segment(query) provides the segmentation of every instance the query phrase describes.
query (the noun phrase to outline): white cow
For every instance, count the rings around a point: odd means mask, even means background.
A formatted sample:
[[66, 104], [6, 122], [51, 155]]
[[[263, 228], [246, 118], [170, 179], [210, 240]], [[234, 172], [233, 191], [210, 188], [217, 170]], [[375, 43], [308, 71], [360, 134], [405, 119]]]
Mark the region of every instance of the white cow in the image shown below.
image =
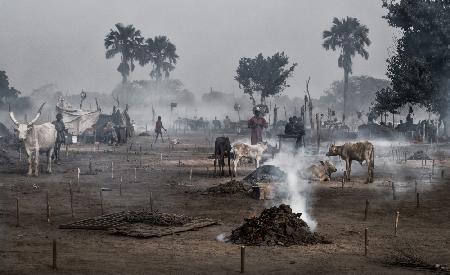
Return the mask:
[[232, 145], [232, 151], [234, 155], [234, 175], [236, 175], [237, 168], [240, 158], [245, 157], [251, 158], [256, 160], [256, 168], [260, 167], [259, 166], [260, 161], [265, 150], [267, 150], [268, 146], [266, 142], [259, 143], [255, 145], [246, 144], [246, 143], [237, 142]]
[[33, 170], [32, 166], [34, 157], [35, 168], [34, 175], [39, 176], [39, 153], [44, 151], [47, 155], [47, 172], [52, 174], [51, 163], [51, 158], [53, 153], [57, 135], [57, 132], [54, 125], [50, 122], [39, 125], [34, 125], [40, 116], [43, 107], [45, 103], [43, 103], [39, 109], [34, 119], [28, 123], [19, 123], [15, 117], [13, 112], [9, 109], [10, 118], [16, 126], [15, 131], [18, 135], [20, 141], [23, 142], [28, 158], [29, 167], [28, 170], [28, 176], [33, 175]]

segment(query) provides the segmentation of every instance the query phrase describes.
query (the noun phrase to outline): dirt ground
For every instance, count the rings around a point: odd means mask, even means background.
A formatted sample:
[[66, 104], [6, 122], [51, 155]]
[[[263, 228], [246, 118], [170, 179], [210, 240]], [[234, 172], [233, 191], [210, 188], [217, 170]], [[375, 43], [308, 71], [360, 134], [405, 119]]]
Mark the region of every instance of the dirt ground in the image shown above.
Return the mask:
[[[99, 151], [92, 146], [70, 146], [67, 157], [63, 150], [62, 164], [54, 166], [54, 175], [43, 174], [38, 177], [27, 177], [25, 159], [17, 170], [18, 152], [10, 153], [12, 164], [0, 166], [0, 273], [7, 274], [201, 274], [234, 274], [240, 272], [240, 246], [216, 240], [220, 234], [228, 234], [248, 217], [259, 213], [274, 202], [253, 199], [241, 194], [233, 195], [205, 195], [202, 191], [211, 186], [226, 182], [229, 178], [213, 177], [213, 160], [207, 158], [213, 152], [208, 143], [216, 136], [205, 137], [205, 132], [179, 134], [182, 143], [170, 150], [168, 143], [151, 145], [152, 137], [135, 137], [127, 160], [127, 150], [130, 144], [115, 148], [101, 144]], [[376, 146], [375, 182], [365, 185], [365, 168], [353, 163], [353, 179], [341, 187], [342, 167], [340, 163], [331, 183], [311, 182], [312, 190], [308, 202], [312, 216], [318, 221], [317, 232], [327, 237], [333, 243], [304, 246], [278, 247], [247, 247], [245, 273], [256, 274], [324, 274], [357, 273], [384, 274], [435, 273], [429, 269], [409, 267], [391, 264], [396, 251], [411, 247], [415, 256], [430, 264], [450, 265], [450, 216], [449, 159], [444, 144], [429, 150], [428, 154], [435, 159], [435, 169], [428, 160], [426, 166], [420, 161], [392, 161], [392, 148]], [[112, 235], [100, 230], [78, 230], [58, 229], [59, 225], [82, 219], [101, 215], [100, 188], [111, 188], [103, 193], [103, 208], [105, 213], [149, 208], [149, 195], [151, 191], [155, 208], [164, 212], [219, 219], [222, 224], [159, 238], [141, 239]], [[57, 271], [52, 270], [52, 239], [57, 240]], [[238, 171], [239, 180], [254, 169], [250, 163]], [[369, 239], [368, 256], [364, 257], [364, 230], [367, 226]], [[71, 217], [69, 188], [69, 180], [73, 183], [73, 200], [74, 218]], [[51, 212], [51, 223], [46, 222], [46, 195], [48, 191]], [[394, 236], [395, 211], [400, 212], [398, 236]], [[419, 145], [400, 147], [409, 152], [429, 148]], [[19, 224], [16, 228], [16, 197], [19, 198]], [[90, 158], [97, 175], [87, 175]], [[369, 200], [368, 220], [364, 220], [365, 200]], [[420, 207], [416, 208], [416, 186], [420, 197]], [[77, 168], [81, 169], [80, 182], [77, 186]], [[122, 196], [119, 191], [120, 176], [123, 178]], [[394, 201], [391, 181], [397, 187]], [[111, 174], [111, 161], [114, 167], [114, 179]], [[40, 164], [46, 165], [43, 156]], [[139, 146], [143, 152], [140, 158]], [[440, 178], [444, 169], [444, 179]]]

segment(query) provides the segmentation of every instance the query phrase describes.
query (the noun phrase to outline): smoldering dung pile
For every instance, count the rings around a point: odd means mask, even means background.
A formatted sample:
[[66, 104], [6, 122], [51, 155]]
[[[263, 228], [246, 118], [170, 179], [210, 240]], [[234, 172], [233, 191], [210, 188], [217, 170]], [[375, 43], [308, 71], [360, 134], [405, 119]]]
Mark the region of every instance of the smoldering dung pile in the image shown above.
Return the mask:
[[273, 165], [262, 165], [243, 179], [244, 181], [254, 185], [258, 183], [269, 182], [275, 182], [284, 181], [286, 177], [286, 173], [284, 172], [279, 168]]
[[424, 151], [420, 150], [418, 151], [416, 151], [413, 155], [408, 158], [408, 160], [431, 160], [431, 159]]
[[182, 215], [165, 213], [145, 211], [129, 211], [125, 217], [124, 216], [124, 221], [131, 223], [142, 223], [151, 225], [162, 226], [181, 226], [193, 221], [193, 218], [188, 216]]
[[207, 189], [207, 193], [212, 194], [232, 194], [243, 193], [247, 193], [251, 190], [251, 186], [248, 186], [245, 182], [233, 180], [232, 180], [225, 183], [215, 186], [213, 186]]
[[275, 245], [287, 246], [296, 245], [305, 245], [323, 243], [331, 243], [323, 237], [311, 231], [306, 222], [301, 219], [301, 213], [298, 214], [294, 213], [289, 205], [281, 204], [280, 206], [276, 206], [264, 210], [259, 217], [255, 217], [246, 219], [243, 225], [233, 230], [229, 238], [231, 242], [238, 244], [253, 245], [266, 245], [270, 246]]

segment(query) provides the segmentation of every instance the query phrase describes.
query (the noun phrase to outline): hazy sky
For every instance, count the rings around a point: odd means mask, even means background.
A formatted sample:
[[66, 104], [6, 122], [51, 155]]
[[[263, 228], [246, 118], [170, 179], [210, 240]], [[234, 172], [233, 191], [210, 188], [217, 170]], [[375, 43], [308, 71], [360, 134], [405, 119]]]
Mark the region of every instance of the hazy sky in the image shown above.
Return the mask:
[[[27, 94], [41, 85], [55, 82], [64, 92], [78, 93], [83, 89], [90, 91], [110, 92], [115, 85], [121, 81], [121, 76], [116, 70], [120, 58], [106, 60], [103, 42], [106, 33], [118, 22], [132, 24], [142, 31], [143, 36], [167, 35], [176, 46], [180, 59], [172, 77], [181, 79], [189, 90], [199, 95], [208, 91], [210, 86], [217, 90], [239, 93], [237, 82], [233, 80], [239, 57], [252, 57], [261, 52], [266, 55], [285, 50], [291, 61], [300, 63], [289, 82], [292, 86], [286, 90], [286, 94], [303, 96], [305, 81], [311, 75], [310, 89], [314, 96], [319, 96], [334, 80], [342, 79], [343, 72], [337, 66], [338, 53], [326, 52], [321, 45], [323, 30], [329, 28], [333, 17], [355, 16], [371, 30], [369, 34], [372, 44], [368, 50], [370, 54], [368, 62], [359, 57], [354, 60], [354, 75], [365, 74], [385, 79], [386, 59], [393, 40], [393, 31], [381, 17], [385, 13], [379, 0], [275, 0], [271, 1], [255, 0], [166, 0], [162, 1], [68, 0], [0, 0], [1, 35], [0, 42], [0, 70], [6, 70], [12, 85]], [[130, 79], [147, 79], [150, 68], [137, 68]]]

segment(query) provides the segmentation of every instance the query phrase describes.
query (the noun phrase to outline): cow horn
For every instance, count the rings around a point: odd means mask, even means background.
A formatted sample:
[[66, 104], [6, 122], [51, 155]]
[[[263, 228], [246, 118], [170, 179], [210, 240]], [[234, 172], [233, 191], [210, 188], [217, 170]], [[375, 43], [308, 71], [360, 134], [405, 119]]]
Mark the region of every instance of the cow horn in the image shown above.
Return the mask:
[[29, 126], [34, 124], [37, 121], [41, 114], [42, 109], [46, 102], [44, 102], [40, 107], [36, 115], [31, 122], [28, 123]]
[[19, 124], [19, 123], [15, 117], [15, 116], [11, 109], [11, 107], [9, 104], [9, 114], [11, 119], [16, 126], [20, 125]]

